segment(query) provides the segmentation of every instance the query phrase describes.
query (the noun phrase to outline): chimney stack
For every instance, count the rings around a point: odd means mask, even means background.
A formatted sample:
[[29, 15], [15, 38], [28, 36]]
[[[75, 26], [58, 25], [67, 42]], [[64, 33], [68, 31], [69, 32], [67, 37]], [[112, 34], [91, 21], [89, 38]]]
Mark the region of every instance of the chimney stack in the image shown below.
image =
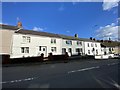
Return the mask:
[[77, 38], [78, 38], [78, 34], [73, 35]]
[[93, 38], [94, 41], [97, 39]]
[[19, 28], [22, 28], [22, 23], [19, 21], [17, 24], [18, 29]]
[[93, 40], [92, 36], [91, 38], [90, 36], [90, 40]]

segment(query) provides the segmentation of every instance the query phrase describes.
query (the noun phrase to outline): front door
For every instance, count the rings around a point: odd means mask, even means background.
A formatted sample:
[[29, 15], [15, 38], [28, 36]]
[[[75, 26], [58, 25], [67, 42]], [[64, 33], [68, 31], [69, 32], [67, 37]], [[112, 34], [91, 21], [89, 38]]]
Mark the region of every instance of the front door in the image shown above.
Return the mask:
[[72, 54], [72, 49], [70, 48], [68, 48], [68, 52], [69, 52], [71, 56]]
[[62, 48], [62, 54], [65, 54], [66, 52], [66, 48]]
[[43, 53], [45, 58], [46, 56], [47, 58], [47, 46], [39, 46], [37, 52], [38, 57], [39, 56]]

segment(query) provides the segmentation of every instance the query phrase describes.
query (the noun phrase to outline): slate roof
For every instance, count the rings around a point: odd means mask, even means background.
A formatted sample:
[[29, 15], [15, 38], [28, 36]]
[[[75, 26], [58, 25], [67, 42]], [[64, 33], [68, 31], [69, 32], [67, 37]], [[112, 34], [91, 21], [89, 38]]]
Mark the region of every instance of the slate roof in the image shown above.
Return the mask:
[[120, 46], [120, 42], [114, 41], [110, 41], [112, 42], [101, 42], [102, 46], [105, 47], [103, 46], [107, 47], [111, 47]]
[[[55, 34], [46, 32], [37, 31], [29, 30], [22, 29], [14, 33], [28, 34], [35, 35], [43, 36], [50, 37], [52, 37], [61, 38], [69, 40], [76, 40], [83, 41], [94, 42], [98, 42], [96, 41], [84, 38], [79, 38], [72, 36], [63, 35], [59, 34]], [[0, 28], [12, 30], [15, 30], [20, 29], [16, 26], [14, 26], [8, 25], [0, 24]]]
[[17, 30], [19, 28], [16, 26], [8, 25], [0, 24], [0, 28], [12, 30]]

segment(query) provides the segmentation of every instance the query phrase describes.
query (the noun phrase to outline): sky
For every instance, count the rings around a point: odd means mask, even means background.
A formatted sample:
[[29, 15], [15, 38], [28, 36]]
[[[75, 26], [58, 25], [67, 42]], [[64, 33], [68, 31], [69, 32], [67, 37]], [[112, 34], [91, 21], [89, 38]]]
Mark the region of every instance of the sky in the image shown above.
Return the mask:
[[[74, 36], [74, 34], [79, 34], [77, 35], [81, 38], [88, 38], [93, 37], [97, 39], [108, 39], [109, 37], [114, 40], [116, 40], [118, 37], [118, 22], [120, 19], [118, 16], [118, 3], [116, 2], [3, 2], [2, 5], [2, 24], [13, 25], [15, 25], [16, 26], [18, 21], [21, 21], [24, 29], [47, 32], [59, 34], [69, 35], [70, 36]], [[120, 0], [115, 0], [118, 1]]]

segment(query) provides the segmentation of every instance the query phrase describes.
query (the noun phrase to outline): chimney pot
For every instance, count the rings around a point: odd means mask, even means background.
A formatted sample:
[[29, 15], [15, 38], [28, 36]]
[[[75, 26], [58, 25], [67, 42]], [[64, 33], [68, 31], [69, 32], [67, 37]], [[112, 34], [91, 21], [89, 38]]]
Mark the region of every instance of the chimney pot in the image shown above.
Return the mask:
[[78, 34], [75, 34], [75, 37], [78, 38]]
[[18, 22], [17, 25], [18, 28], [22, 28], [22, 23], [20, 22]]

